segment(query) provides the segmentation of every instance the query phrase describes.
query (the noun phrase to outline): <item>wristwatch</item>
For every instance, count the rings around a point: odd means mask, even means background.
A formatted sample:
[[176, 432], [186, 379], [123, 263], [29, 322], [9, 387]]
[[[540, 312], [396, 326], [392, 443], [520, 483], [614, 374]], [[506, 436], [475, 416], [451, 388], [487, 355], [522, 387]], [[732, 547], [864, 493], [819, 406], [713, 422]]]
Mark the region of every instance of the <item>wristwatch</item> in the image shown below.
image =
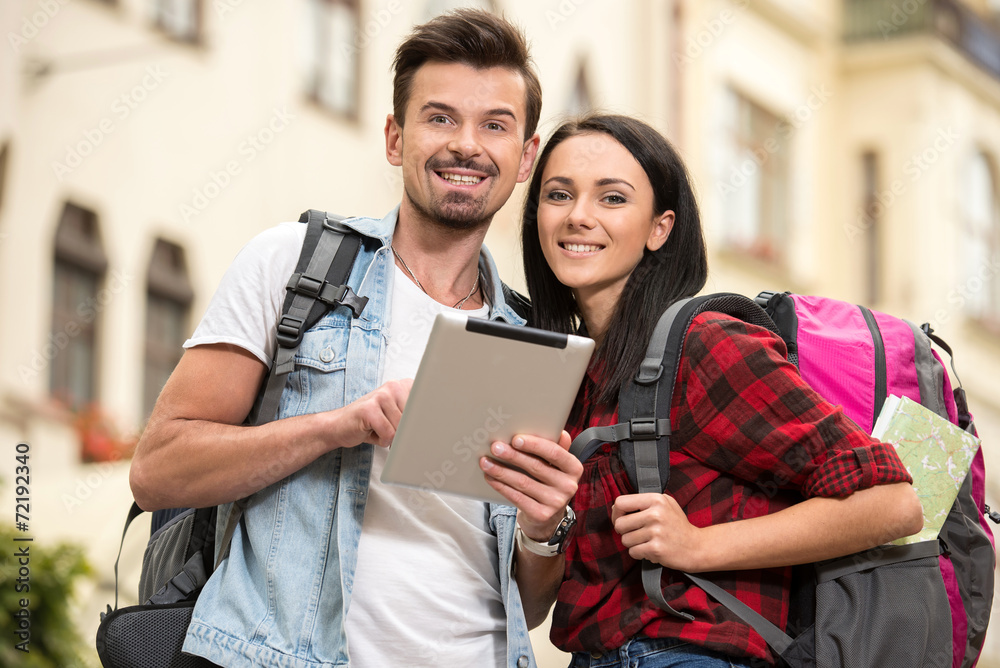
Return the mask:
[[576, 516], [571, 507], [567, 505], [565, 515], [546, 544], [536, 541], [525, 534], [519, 524], [516, 529], [515, 536], [517, 544], [528, 551], [539, 556], [548, 557], [556, 556], [565, 550], [565, 539], [576, 522]]

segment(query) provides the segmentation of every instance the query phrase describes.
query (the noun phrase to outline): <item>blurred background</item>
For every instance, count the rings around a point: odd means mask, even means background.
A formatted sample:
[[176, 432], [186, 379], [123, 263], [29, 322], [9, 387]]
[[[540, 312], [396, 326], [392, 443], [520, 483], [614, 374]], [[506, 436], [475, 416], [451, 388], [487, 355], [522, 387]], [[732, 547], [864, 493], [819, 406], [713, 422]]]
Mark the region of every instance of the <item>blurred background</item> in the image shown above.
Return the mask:
[[[987, 452], [987, 503], [1000, 504], [1000, 149], [1000, 0], [483, 0], [1, 0], [0, 5], [0, 331], [0, 437], [6, 462], [0, 469], [5, 526], [13, 525], [15, 443], [30, 447], [31, 493], [32, 581], [47, 597], [35, 616], [66, 635], [32, 636], [32, 655], [11, 654], [11, 635], [5, 632], [0, 665], [97, 666], [93, 642], [99, 612], [114, 600], [114, 561], [131, 496], [127, 482], [128, 456], [157, 396], [228, 264], [251, 236], [308, 208], [381, 217], [401, 199], [401, 178], [384, 159], [383, 125], [391, 106], [392, 51], [413, 25], [457, 6], [479, 6], [505, 13], [527, 31], [543, 86], [542, 141], [562, 118], [594, 108], [636, 115], [660, 129], [679, 148], [696, 185], [708, 234], [712, 273], [707, 291], [785, 290], [834, 296], [930, 325], [951, 344]], [[487, 242], [509, 283], [523, 287], [517, 238], [522, 188], [494, 220]], [[120, 603], [132, 604], [149, 520], [124, 541]], [[545, 627], [532, 636], [542, 666], [564, 666], [567, 658], [549, 646]], [[1000, 666], [1000, 633], [992, 632], [980, 666]], [[3, 539], [5, 578], [14, 571]]]

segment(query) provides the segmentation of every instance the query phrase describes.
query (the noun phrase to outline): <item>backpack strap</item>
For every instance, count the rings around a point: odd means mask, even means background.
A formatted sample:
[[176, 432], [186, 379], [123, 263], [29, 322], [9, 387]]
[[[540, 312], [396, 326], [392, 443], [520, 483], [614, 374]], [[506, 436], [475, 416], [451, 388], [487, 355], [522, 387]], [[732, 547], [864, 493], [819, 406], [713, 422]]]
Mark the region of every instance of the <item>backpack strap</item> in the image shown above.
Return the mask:
[[272, 421], [276, 415], [287, 376], [294, 369], [294, 358], [304, 332], [314, 325], [330, 308], [343, 305], [351, 309], [355, 317], [359, 317], [367, 302], [368, 297], [358, 297], [346, 283], [361, 243], [361, 236], [342, 223], [346, 218], [311, 209], [301, 215], [299, 221], [307, 223], [307, 232], [295, 271], [289, 279], [281, 316], [277, 324], [276, 349], [268, 378], [263, 391], [259, 396], [250, 419], [251, 424], [258, 425]]
[[[937, 541], [927, 541], [919, 543], [902, 545], [883, 545], [869, 550], [821, 563], [815, 566], [817, 584], [830, 581], [844, 576], [884, 565], [900, 563], [913, 560], [936, 557], [941, 554], [941, 544]], [[782, 630], [732, 594], [714, 583], [699, 576], [684, 573], [685, 577], [727, 608], [759, 634], [777, 655], [783, 656], [795, 640]]]
[[[650, 339], [645, 356], [633, 381], [625, 384], [619, 394], [618, 425], [585, 429], [573, 441], [570, 451], [584, 461], [604, 442], [620, 442], [619, 455], [633, 488], [639, 493], [663, 493], [669, 480], [670, 424], [671, 399], [680, 368], [681, 355], [688, 330], [695, 317], [704, 311], [719, 311], [749, 323], [764, 327], [779, 335], [777, 328], [761, 307], [747, 297], [729, 293], [721, 293], [683, 299], [671, 305], [661, 316]], [[661, 585], [662, 566], [645, 560], [642, 565], [642, 577], [645, 592], [659, 607], [676, 616], [691, 621], [692, 615], [674, 610], [663, 597]]]
[[[276, 329], [276, 346], [269, 375], [248, 419], [249, 424], [258, 425], [273, 421], [277, 413], [288, 375], [294, 368], [294, 359], [304, 332], [313, 326], [331, 309], [341, 305], [350, 308], [355, 318], [360, 317], [369, 297], [360, 297], [348, 286], [348, 279], [362, 242], [361, 235], [343, 223], [346, 217], [311, 209], [300, 215], [299, 222], [308, 224], [307, 231], [296, 267], [286, 286], [286, 295]], [[237, 526], [247, 503], [245, 498], [233, 503], [217, 550], [216, 569], [227, 553]]]
[[[131, 523], [140, 515], [145, 511], [139, 507], [137, 503], [133, 501], [126, 519], [123, 530], [120, 544], [114, 567], [115, 581], [115, 611], [118, 607], [119, 579], [119, 564], [125, 537]], [[102, 612], [102, 619], [104, 614]]]
[[[952, 371], [958, 386], [953, 390], [958, 416], [959, 426], [970, 433], [975, 434], [977, 433], [969, 407], [965, 392], [955, 366], [953, 350], [942, 338], [935, 334], [929, 323], [924, 323], [918, 329], [948, 354]], [[945, 413], [944, 417], [949, 417]]]
[[532, 306], [528, 297], [512, 289], [505, 283], [501, 282], [501, 287], [505, 302], [516, 314], [525, 320], [529, 320]]

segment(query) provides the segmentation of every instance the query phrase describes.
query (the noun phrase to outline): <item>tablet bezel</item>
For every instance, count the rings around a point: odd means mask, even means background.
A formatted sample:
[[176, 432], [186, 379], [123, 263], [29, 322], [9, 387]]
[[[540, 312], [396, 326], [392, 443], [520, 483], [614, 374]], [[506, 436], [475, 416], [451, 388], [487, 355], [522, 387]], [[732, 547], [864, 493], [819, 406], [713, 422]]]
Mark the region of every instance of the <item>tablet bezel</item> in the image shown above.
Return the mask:
[[510, 504], [487, 483], [478, 462], [496, 439], [507, 442], [517, 433], [529, 433], [555, 441], [564, 427], [594, 349], [594, 340], [580, 336], [567, 335], [442, 311], [436, 317], [381, 476], [382, 482], [430, 492], [451, 494], [483, 501]]

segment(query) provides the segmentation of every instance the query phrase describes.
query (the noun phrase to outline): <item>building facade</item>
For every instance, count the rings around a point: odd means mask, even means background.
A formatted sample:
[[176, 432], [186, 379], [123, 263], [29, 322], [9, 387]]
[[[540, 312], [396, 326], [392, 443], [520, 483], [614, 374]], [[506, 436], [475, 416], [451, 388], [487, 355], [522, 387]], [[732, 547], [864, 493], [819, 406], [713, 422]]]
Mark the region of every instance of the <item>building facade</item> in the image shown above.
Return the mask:
[[[128, 503], [127, 463], [114, 457], [141, 429], [157, 394], [232, 257], [257, 232], [310, 208], [379, 216], [399, 202], [402, 180], [384, 158], [383, 126], [391, 105], [391, 53], [411, 26], [457, 5], [477, 5], [502, 11], [522, 25], [531, 40], [545, 96], [540, 132], [544, 138], [562, 118], [593, 108], [637, 115], [660, 129], [677, 145], [696, 183], [712, 259], [711, 291], [782, 289], [835, 296], [930, 324], [956, 349], [956, 362], [987, 447], [989, 500], [1000, 504], [1000, 451], [989, 450], [1000, 433], [1000, 40], [995, 2], [946, 0], [567, 0], [470, 2], [373, 0], [20, 0], [0, 5], [0, 238], [0, 439], [32, 445], [36, 533], [42, 539], [84, 542], [101, 576], [80, 594], [81, 629], [90, 638], [109, 595], [110, 567]], [[486, 241], [512, 284], [521, 286], [518, 235], [520, 188], [492, 225]], [[135, 577], [143, 541], [126, 540], [126, 581]], [[547, 648], [543, 629], [534, 636], [544, 663], [563, 665], [565, 659]], [[982, 666], [1000, 660], [1000, 636], [991, 633]]]

